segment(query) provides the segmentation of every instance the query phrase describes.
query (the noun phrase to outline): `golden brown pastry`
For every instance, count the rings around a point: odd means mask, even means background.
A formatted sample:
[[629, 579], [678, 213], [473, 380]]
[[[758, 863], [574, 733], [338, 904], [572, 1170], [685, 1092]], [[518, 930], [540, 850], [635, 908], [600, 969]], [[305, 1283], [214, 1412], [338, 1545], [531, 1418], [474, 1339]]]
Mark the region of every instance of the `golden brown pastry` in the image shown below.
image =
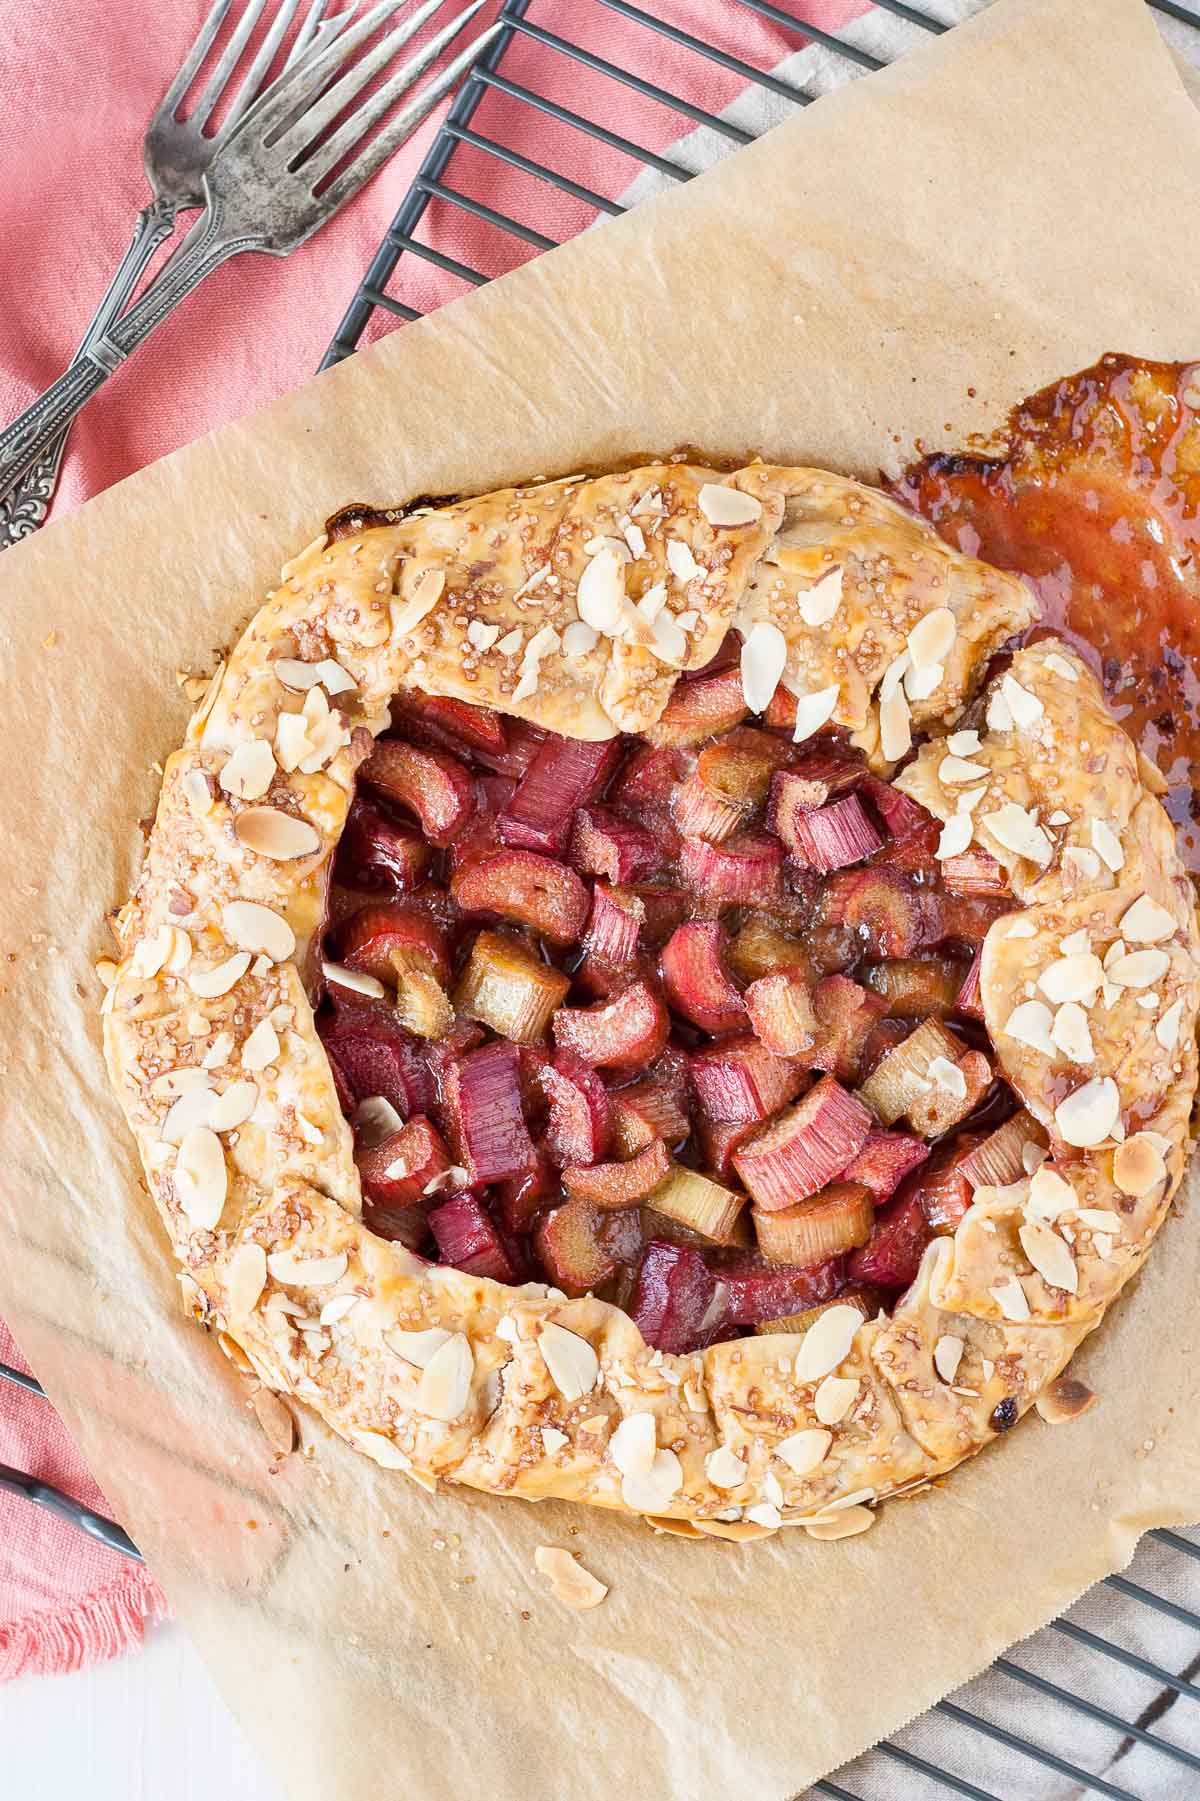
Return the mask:
[[[568, 479], [394, 515], [345, 514], [290, 565], [219, 671], [166, 771], [143, 874], [119, 924], [121, 957], [103, 1007], [107, 1061], [197, 1314], [272, 1388], [307, 1402], [378, 1463], [431, 1487], [442, 1477], [496, 1493], [573, 1498], [736, 1538], [794, 1523], [830, 1539], [870, 1525], [872, 1503], [944, 1471], [1013, 1423], [1061, 1368], [1145, 1255], [1181, 1177], [1196, 1079], [1197, 939], [1193, 900], [1166, 818], [1084, 663], [1054, 639], [1021, 649], [980, 691], [992, 654], [1031, 622], [1035, 608], [1020, 581], [950, 550], [922, 523], [873, 490], [821, 471], [756, 465], [733, 474], [668, 461], [619, 474]], [[1033, 1122], [1017, 1179], [981, 1184], [954, 1231], [934, 1238], [889, 1315], [833, 1296], [798, 1333], [765, 1330], [678, 1355], [650, 1347], [625, 1310], [587, 1294], [570, 1299], [541, 1283], [512, 1286], [427, 1261], [365, 1227], [353, 1140], [313, 1016], [331, 865], [364, 757], [406, 694], [454, 697], [580, 740], [656, 732], [682, 673], [708, 664], [732, 628], [741, 635], [740, 676], [751, 713], [795, 696], [796, 739], [849, 744], [941, 823], [940, 858], [987, 852], [1007, 877], [1009, 904], [987, 931], [978, 971], [979, 1007], [998, 1065]], [[913, 1121], [964, 1079], [943, 1055], [909, 1097]]]

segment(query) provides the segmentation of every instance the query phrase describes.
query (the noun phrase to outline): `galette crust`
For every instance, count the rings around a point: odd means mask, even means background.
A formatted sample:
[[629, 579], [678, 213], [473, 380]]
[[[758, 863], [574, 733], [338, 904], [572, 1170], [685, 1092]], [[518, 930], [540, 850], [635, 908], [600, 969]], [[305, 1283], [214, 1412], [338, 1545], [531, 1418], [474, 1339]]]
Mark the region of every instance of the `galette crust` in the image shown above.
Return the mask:
[[[1022, 583], [945, 547], [927, 527], [872, 489], [821, 471], [755, 465], [732, 474], [667, 460], [621, 474], [567, 479], [341, 525], [294, 559], [219, 671], [167, 768], [141, 879], [119, 922], [121, 957], [103, 1007], [107, 1061], [196, 1312], [268, 1386], [310, 1403], [349, 1443], [429, 1488], [441, 1477], [491, 1492], [573, 1499], [632, 1512], [688, 1536], [754, 1537], [792, 1523], [831, 1538], [870, 1522], [862, 1506], [929, 1481], [1009, 1427], [1061, 1369], [1145, 1256], [1182, 1174], [1195, 1083], [1200, 970], [1193, 896], [1165, 815], [1083, 661], [1053, 638], [1018, 651], [1007, 673], [976, 693], [987, 659], [1035, 613]], [[802, 696], [837, 687], [828, 715], [887, 772], [899, 729], [977, 731], [978, 740], [930, 738], [898, 783], [942, 820], [965, 811], [974, 842], [1000, 859], [1023, 906], [991, 927], [981, 966], [982, 1003], [1001, 1069], [1050, 1137], [1047, 1165], [1007, 1190], [981, 1190], [953, 1239], [936, 1239], [891, 1319], [823, 1321], [827, 1341], [770, 1333], [678, 1357], [650, 1349], [626, 1314], [592, 1297], [569, 1300], [537, 1283], [516, 1289], [426, 1263], [365, 1229], [351, 1137], [314, 1024], [306, 977], [357, 766], [406, 688], [485, 704], [579, 738], [646, 730], [662, 714], [680, 670], [702, 667], [727, 633], [767, 624], [783, 635], [786, 685]], [[1051, 965], [1095, 955], [1106, 972], [1085, 1006], [1093, 1059], [1082, 1067], [1006, 1031], [1017, 1006], [1037, 996]], [[1091, 1145], [1064, 1138], [1062, 1100], [1089, 1081], [1117, 1088], [1111, 1130]], [[613, 1454], [620, 1423], [646, 1413], [654, 1420], [653, 1458]]]

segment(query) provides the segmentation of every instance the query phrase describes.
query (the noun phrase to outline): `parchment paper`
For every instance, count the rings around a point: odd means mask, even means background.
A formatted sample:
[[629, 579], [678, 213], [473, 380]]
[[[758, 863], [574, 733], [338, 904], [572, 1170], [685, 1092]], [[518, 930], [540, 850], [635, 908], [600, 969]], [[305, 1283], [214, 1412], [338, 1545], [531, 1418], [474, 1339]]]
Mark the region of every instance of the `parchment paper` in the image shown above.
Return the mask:
[[[952, 445], [999, 422], [1014, 399], [1114, 347], [1166, 358], [1200, 354], [1200, 122], [1140, 0], [1000, 0], [995, 9], [893, 69], [842, 91], [701, 179], [388, 339], [267, 410], [148, 469], [0, 560], [0, 611], [6, 643], [3, 918], [6, 965], [0, 1304], [124, 1521], [144, 1548], [246, 1729], [296, 1799], [358, 1801], [392, 1797], [785, 1797], [923, 1708], [1128, 1558], [1146, 1527], [1200, 1518], [1198, 1219], [1173, 1219], [1143, 1276], [1078, 1360], [1103, 1402], [1076, 1426], [1049, 1430], [1035, 1418], [924, 1499], [888, 1506], [873, 1532], [835, 1546], [777, 1539], [749, 1547], [688, 1544], [582, 1508], [505, 1502], [450, 1489], [433, 1498], [340, 1447], [306, 1417], [304, 1454], [275, 1468], [221, 1352], [179, 1317], [173, 1271], [99, 1063], [91, 960], [106, 949], [101, 914], [129, 891], [162, 756], [180, 740], [187, 708], [172, 672], [209, 665], [291, 553], [339, 503], [488, 486], [686, 442], [872, 474], [924, 442]], [[575, 1547], [612, 1593], [587, 1616], [562, 1612], [531, 1572], [537, 1543]]]

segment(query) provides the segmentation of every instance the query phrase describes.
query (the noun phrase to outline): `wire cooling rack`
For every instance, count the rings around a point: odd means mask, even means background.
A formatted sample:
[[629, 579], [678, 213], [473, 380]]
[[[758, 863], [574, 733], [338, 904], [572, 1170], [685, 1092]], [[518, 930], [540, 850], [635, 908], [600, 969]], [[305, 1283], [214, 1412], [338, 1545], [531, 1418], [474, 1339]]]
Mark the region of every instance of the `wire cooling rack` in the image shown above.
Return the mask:
[[[996, 1662], [989, 1672], [871, 1753], [808, 1791], [835, 1801], [893, 1801], [953, 1795], [972, 1801], [1018, 1801], [1019, 1797], [1102, 1795], [1118, 1801], [1200, 1796], [1200, 1758], [1184, 1741], [1200, 1742], [1200, 1704], [1200, 1614], [1177, 1599], [1200, 1566], [1200, 1541], [1165, 1529], [1146, 1535], [1130, 1576], [1111, 1575], [1064, 1616]], [[527, 143], [537, 143], [539, 117], [566, 129], [556, 140], [561, 150], [574, 134], [628, 160], [627, 200], [647, 171], [660, 185], [687, 181], [695, 171], [675, 153], [657, 152], [562, 104], [554, 92], [565, 61], [671, 110], [730, 152], [757, 134], [725, 113], [714, 113], [627, 66], [618, 67], [577, 41], [588, 14], [603, 8], [646, 34], [721, 69], [772, 102], [778, 117], [818, 97], [793, 77], [788, 61], [767, 70], [656, 15], [631, 0], [505, 1], [500, 14], [505, 27], [464, 82], [322, 359], [324, 368], [352, 353], [378, 312], [404, 323], [423, 316], [413, 266], [429, 265], [461, 287], [482, 286], [498, 271], [472, 267], [433, 245], [440, 208], [467, 214], [487, 227], [502, 267], [554, 247], [557, 239], [454, 185], [460, 148], [519, 171], [597, 215], [618, 216], [627, 206], [595, 191], [564, 166], [571, 155], [539, 161], [497, 132], [492, 98], [503, 95], [528, 122]], [[712, 0], [713, 19], [744, 13], [769, 22], [800, 47], [816, 44], [831, 61], [835, 81], [868, 73], [884, 65], [862, 33], [823, 31], [805, 20], [803, 0]], [[0, 1490], [22, 1495], [132, 1558], [140, 1553], [120, 1527], [39, 1480], [0, 1463]], [[908, 49], [950, 28], [946, 22], [904, 0], [875, 0], [876, 11], [895, 21]], [[1200, 12], [1175, 0], [1147, 0], [1175, 36], [1200, 31]], [[0, 1363], [0, 1379], [42, 1396], [34, 1378]], [[539, 61], [513, 74], [514, 46], [540, 45]]]

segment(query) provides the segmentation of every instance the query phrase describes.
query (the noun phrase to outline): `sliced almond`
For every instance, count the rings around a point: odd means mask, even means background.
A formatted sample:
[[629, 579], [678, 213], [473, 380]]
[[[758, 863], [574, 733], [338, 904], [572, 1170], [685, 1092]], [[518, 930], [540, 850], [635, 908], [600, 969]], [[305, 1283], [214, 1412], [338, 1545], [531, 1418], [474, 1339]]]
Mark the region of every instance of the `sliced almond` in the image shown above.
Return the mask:
[[415, 630], [441, 599], [446, 586], [445, 572], [441, 569], [427, 568], [419, 576], [412, 588], [410, 597], [406, 602], [394, 597], [391, 603], [391, 636], [393, 640], [400, 640]]
[[790, 1435], [774, 1446], [774, 1455], [780, 1458], [796, 1476], [803, 1476], [816, 1469], [825, 1459], [832, 1443], [832, 1435], [829, 1431], [816, 1428], [806, 1428]]
[[135, 946], [130, 959], [130, 967], [135, 975], [145, 978], [154, 978], [168, 962], [174, 948], [174, 928], [164, 924], [140, 939]]
[[206, 1126], [197, 1126], [188, 1133], [180, 1146], [174, 1170], [174, 1186], [180, 1208], [191, 1225], [200, 1230], [213, 1230], [218, 1226], [227, 1198], [228, 1176], [223, 1147], [216, 1134]]
[[222, 925], [227, 939], [239, 949], [265, 955], [275, 962], [284, 961], [294, 953], [296, 944], [295, 934], [288, 922], [272, 909], [257, 902], [241, 900], [226, 904], [222, 911]]
[[835, 1541], [862, 1533], [873, 1525], [875, 1516], [872, 1510], [866, 1506], [854, 1505], [822, 1519], [816, 1519], [803, 1522], [805, 1532], [811, 1538], [823, 1541]]
[[267, 1277], [267, 1265], [266, 1254], [262, 1246], [248, 1240], [238, 1246], [229, 1262], [227, 1280], [230, 1314], [233, 1319], [244, 1318], [254, 1310], [263, 1291]]
[[322, 1306], [318, 1323], [323, 1327], [334, 1325], [343, 1319], [360, 1304], [362, 1297], [355, 1293], [343, 1293], [333, 1297]]
[[599, 635], [595, 628], [583, 619], [571, 621], [564, 629], [562, 635], [562, 648], [564, 656], [570, 659], [582, 658], [591, 652], [599, 640]]
[[1070, 1250], [1063, 1239], [1043, 1220], [1033, 1219], [1025, 1222], [1019, 1229], [1018, 1236], [1029, 1262], [1048, 1285], [1072, 1294], [1078, 1290], [1078, 1270]]
[[852, 1409], [858, 1396], [861, 1384], [857, 1378], [845, 1378], [831, 1375], [824, 1378], [817, 1387], [813, 1403], [814, 1414], [820, 1424], [827, 1427], [840, 1423]]
[[707, 483], [700, 488], [698, 499], [699, 510], [713, 527], [735, 527], [752, 524], [761, 519], [762, 509], [761, 502], [753, 496], [738, 489], [721, 484]]
[[1119, 923], [1119, 931], [1128, 942], [1138, 944], [1155, 944], [1174, 936], [1178, 928], [1174, 916], [1165, 908], [1148, 895], [1142, 895], [1124, 913]]
[[383, 1334], [383, 1342], [387, 1347], [404, 1360], [423, 1370], [427, 1367], [433, 1357], [452, 1336], [445, 1328], [433, 1327], [424, 1330], [410, 1331], [395, 1329]]
[[1080, 1003], [1086, 1006], [1093, 1004], [1104, 977], [1104, 970], [1098, 957], [1092, 951], [1083, 951], [1059, 958], [1044, 969], [1038, 979], [1037, 985], [1056, 1007], [1068, 1002]]
[[204, 970], [195, 970], [188, 976], [188, 984], [194, 994], [202, 998], [214, 998], [228, 993], [247, 971], [251, 962], [250, 952], [240, 951], [235, 953], [221, 963]]
[[912, 665], [904, 677], [904, 689], [911, 701], [922, 701], [930, 698], [942, 684], [945, 674], [944, 664], [936, 663], [930, 665]]
[[257, 1104], [259, 1093], [258, 1086], [250, 1080], [233, 1081], [219, 1096], [214, 1096], [206, 1122], [212, 1131], [219, 1133], [234, 1130], [249, 1119]]
[[1053, 1381], [1039, 1396], [1035, 1404], [1040, 1417], [1051, 1426], [1070, 1423], [1081, 1417], [1098, 1403], [1098, 1395], [1083, 1382], [1063, 1374]]
[[243, 1043], [241, 1055], [242, 1067], [252, 1072], [258, 1072], [277, 1062], [281, 1053], [280, 1039], [269, 1017], [259, 1022]]
[[747, 705], [753, 713], [764, 713], [784, 672], [787, 655], [787, 644], [781, 629], [769, 621], [759, 621], [752, 625], [742, 645], [740, 665], [743, 693]]
[[414, 1403], [417, 1411], [443, 1422], [450, 1423], [460, 1418], [468, 1402], [474, 1370], [474, 1358], [470, 1343], [463, 1332], [455, 1332], [434, 1353], [424, 1368], [417, 1390]]
[[1050, 1009], [1041, 1001], [1031, 1000], [1019, 1004], [1009, 1016], [1002, 1033], [1050, 1058], [1056, 1057], [1057, 1048], [1051, 1034], [1053, 1019]]
[[312, 855], [321, 848], [320, 835], [309, 822], [270, 807], [250, 807], [239, 812], [234, 821], [234, 832], [239, 841], [255, 853], [276, 861], [288, 861]]
[[1120, 1098], [1116, 1083], [1108, 1076], [1093, 1079], [1062, 1100], [1055, 1110], [1055, 1119], [1058, 1130], [1065, 1143], [1080, 1148], [1093, 1148], [1112, 1136], [1120, 1121]]
[[887, 762], [898, 762], [911, 750], [911, 716], [907, 699], [901, 689], [882, 699], [879, 706], [880, 748], [883, 756]]
[[973, 825], [970, 813], [957, 813], [950, 816], [943, 825], [936, 851], [936, 857], [940, 860], [960, 855], [969, 848], [973, 837]]
[[382, 982], [378, 978], [329, 961], [322, 961], [322, 972], [326, 980], [372, 998], [383, 999], [387, 992]]
[[1062, 860], [1065, 865], [1072, 869], [1085, 881], [1095, 881], [1100, 875], [1100, 859], [1097, 851], [1081, 846], [1065, 846], [1062, 852]]
[[1052, 1222], [1065, 1212], [1077, 1208], [1077, 1198], [1074, 1188], [1047, 1163], [1043, 1163], [1030, 1177], [1029, 1191], [1025, 1206], [1026, 1215]]
[[1016, 1276], [1009, 1274], [990, 1287], [989, 1293], [1005, 1318], [1016, 1323], [1023, 1323], [1030, 1319], [1030, 1310], [1027, 1298], [1021, 1285]]
[[1167, 1008], [1155, 1026], [1155, 1036], [1161, 1047], [1169, 1051], [1175, 1049], [1178, 1043], [1182, 1019], [1183, 1003], [1181, 998]]
[[972, 783], [988, 777], [991, 773], [988, 765], [980, 763], [952, 754], [948, 754], [942, 758], [938, 768], [938, 777], [943, 785], [958, 785]]
[[239, 799], [254, 800], [267, 793], [276, 774], [276, 764], [271, 745], [266, 739], [255, 739], [237, 747], [221, 769], [218, 780], [222, 789]]
[[533, 1554], [536, 1571], [548, 1579], [553, 1597], [563, 1605], [575, 1611], [588, 1610], [600, 1604], [609, 1592], [607, 1587], [589, 1572], [565, 1549], [548, 1546], [538, 1546]]
[[300, 713], [283, 712], [279, 715], [276, 722], [275, 739], [275, 756], [280, 767], [288, 773], [295, 771], [305, 759], [312, 754], [313, 747], [308, 735], [306, 718]]
[[1026, 810], [1013, 802], [1007, 802], [994, 812], [982, 815], [982, 821], [1002, 847], [1043, 867], [1049, 863], [1052, 853], [1052, 845], [1046, 834]]
[[1094, 1061], [1095, 1055], [1087, 1013], [1076, 1002], [1068, 1002], [1058, 1008], [1051, 1030], [1054, 1043], [1062, 1053], [1076, 1063], [1087, 1064]]
[[1148, 1193], [1166, 1178], [1167, 1166], [1155, 1135], [1140, 1132], [1130, 1136], [1117, 1147], [1113, 1160], [1113, 1178], [1117, 1186], [1124, 1194], [1138, 1198]]
[[1011, 674], [1006, 674], [1001, 681], [1000, 687], [1015, 726], [1023, 730], [1030, 730], [1037, 726], [1044, 717], [1045, 707], [1037, 696], [1019, 684]]
[[831, 718], [837, 705], [840, 693], [837, 684], [796, 698], [796, 717], [793, 738], [794, 742], [802, 742], [822, 728]]
[[1045, 667], [1051, 670], [1061, 678], [1074, 684], [1078, 682], [1078, 670], [1065, 657], [1057, 652], [1052, 652], [1045, 657]]
[[782, 1519], [779, 1509], [773, 1502], [765, 1501], [745, 1508], [745, 1520], [772, 1531], [780, 1527]]
[[1170, 968], [1170, 957], [1168, 952], [1159, 948], [1149, 948], [1128, 953], [1114, 960], [1106, 969], [1109, 979], [1123, 987], [1136, 990], [1148, 988], [1162, 979]]
[[993, 732], [1006, 732], [1015, 729], [1015, 725], [1010, 708], [1000, 686], [996, 685], [988, 698], [986, 717], [988, 729]]
[[570, 1444], [569, 1435], [556, 1428], [543, 1426], [539, 1429], [544, 1453], [553, 1456]]
[[586, 1340], [555, 1322], [549, 1321], [543, 1324], [538, 1344], [550, 1377], [565, 1400], [572, 1404], [595, 1387], [599, 1376], [599, 1359], [594, 1349]]
[[626, 600], [625, 565], [612, 546], [606, 546], [588, 561], [579, 579], [576, 600], [580, 618], [604, 636], [615, 636], [622, 629]]
[[1098, 819], [1093, 819], [1091, 828], [1092, 845], [1108, 868], [1113, 873], [1119, 872], [1124, 865], [1125, 858], [1120, 839], [1108, 823]]
[[682, 583], [689, 583], [703, 572], [696, 560], [690, 546], [681, 539], [671, 538], [666, 543], [666, 558], [669, 569], [676, 580]]
[[172, 1102], [161, 1124], [160, 1137], [165, 1144], [179, 1146], [195, 1127], [210, 1124], [210, 1117], [216, 1098], [205, 1076], [201, 1086], [190, 1086]]
[[723, 1444], [707, 1455], [705, 1462], [706, 1475], [713, 1487], [726, 1491], [738, 1488], [746, 1482], [748, 1475], [747, 1467], [730, 1447]]
[[623, 1476], [647, 1476], [653, 1468], [657, 1445], [656, 1439], [657, 1425], [655, 1417], [650, 1411], [642, 1411], [624, 1418], [614, 1431], [609, 1442], [609, 1448], [614, 1465]]
[[933, 1358], [935, 1368], [940, 1378], [947, 1383], [953, 1383], [957, 1374], [965, 1346], [962, 1338], [948, 1334], [942, 1334], [937, 1340], [934, 1347]]
[[949, 608], [941, 607], [933, 610], [922, 617], [908, 634], [907, 646], [912, 662], [919, 666], [944, 664], [954, 645], [957, 629], [954, 613]]
[[353, 1437], [358, 1446], [381, 1467], [405, 1471], [411, 1471], [411, 1459], [390, 1438], [379, 1432], [368, 1429], [354, 1429]]
[[622, 1498], [626, 1506], [636, 1512], [655, 1514], [663, 1511], [679, 1491], [683, 1480], [682, 1467], [676, 1454], [667, 1448], [656, 1452], [651, 1468], [647, 1473], [624, 1476], [622, 1483]]
[[180, 779], [180, 786], [189, 810], [194, 818], [203, 818], [211, 812], [215, 804], [215, 786], [210, 775], [202, 768], [194, 767], [185, 770]]
[[268, 1269], [272, 1278], [283, 1285], [305, 1288], [331, 1286], [345, 1277], [348, 1266], [348, 1254], [344, 1252], [313, 1256], [291, 1250], [270, 1253], [268, 1257]]
[[807, 590], [798, 596], [798, 608], [804, 624], [815, 629], [825, 626], [833, 619], [840, 607], [843, 595], [843, 573], [840, 566], [827, 571]]
[[940, 1055], [932, 1058], [926, 1066], [926, 1074], [929, 1081], [937, 1088], [960, 1101], [966, 1097], [967, 1088], [965, 1075], [960, 1067], [945, 1057]]
[[795, 1361], [795, 1378], [800, 1383], [815, 1382], [835, 1371], [848, 1355], [864, 1317], [856, 1307], [840, 1304], [825, 1309], [805, 1334]]
[[296, 1424], [294, 1416], [279, 1395], [269, 1388], [258, 1388], [251, 1397], [251, 1406], [261, 1429], [272, 1449], [279, 1456], [288, 1456], [296, 1445]]

